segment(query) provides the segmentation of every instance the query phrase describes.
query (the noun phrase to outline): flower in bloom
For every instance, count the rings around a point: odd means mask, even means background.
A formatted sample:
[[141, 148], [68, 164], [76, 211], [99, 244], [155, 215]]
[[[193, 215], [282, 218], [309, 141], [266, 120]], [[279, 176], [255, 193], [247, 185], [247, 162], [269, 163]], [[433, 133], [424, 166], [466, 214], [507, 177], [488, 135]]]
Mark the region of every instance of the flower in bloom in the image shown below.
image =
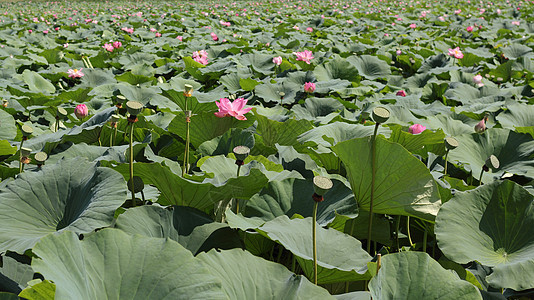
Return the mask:
[[44, 34], [48, 34], [50, 32], [47, 30], [43, 30], [43, 31]]
[[183, 36], [178, 36], [175, 38], [179, 40], [179, 41], [183, 41]]
[[221, 25], [229, 27], [227, 26], [231, 26], [231, 24], [232, 23], [221, 20], [220, 23]]
[[298, 31], [301, 29], [296, 25], [292, 27], [294, 28], [293, 29], [297, 30]]
[[396, 49], [396, 55], [398, 56], [402, 54], [402, 50], [398, 49], [397, 51]]
[[459, 47], [457, 47], [453, 49], [451, 48], [448, 49], [448, 54], [449, 56], [453, 56], [454, 58], [459, 59], [463, 58], [463, 56], [464, 56]]
[[28, 33], [32, 33], [32, 29], [30, 29], [29, 28]]
[[81, 119], [85, 118], [88, 114], [88, 109], [86, 105], [84, 104], [80, 104], [78, 105], [77, 105], [74, 112], [77, 118], [81, 120]]
[[134, 32], [134, 28], [132, 28], [124, 27], [120, 29], [128, 33], [132, 34]]
[[310, 82], [306, 82], [304, 85], [304, 91], [307, 93], [313, 93], [315, 91], [316, 87], [315, 83]]
[[199, 51], [195, 51], [192, 56], [193, 60], [204, 65], [207, 65], [208, 63], [208, 54], [205, 50], [201, 50]]
[[313, 55], [312, 51], [308, 50], [303, 51], [305, 52], [294, 52], [293, 55], [294, 53], [297, 57], [296, 61], [303, 61], [307, 63], [308, 64], [310, 64], [311, 59], [315, 58], [311, 55]]
[[114, 41], [116, 42], [112, 42], [114, 43], [112, 44], [115, 49], [117, 49], [121, 47], [122, 47], [122, 43], [119, 41]]
[[115, 49], [111, 43], [108, 43], [104, 44], [104, 46], [102, 46], [104, 49], [110, 52], [113, 52], [114, 48]]
[[233, 103], [227, 98], [220, 98], [219, 102], [215, 102], [220, 111], [213, 113], [218, 117], [223, 118], [221, 117], [229, 116], [234, 117], [239, 120], [247, 120], [244, 114], [248, 113], [252, 108], [244, 108], [247, 102], [247, 100], [243, 98], [237, 98]]
[[407, 94], [406, 93], [404, 90], [399, 90], [396, 94], [396, 96], [406, 97]]
[[309, 27], [308, 28], [307, 26], [306, 31], [310, 33], [313, 32], [313, 28]]
[[157, 32], [155, 34], [156, 37], [161, 37], [161, 33]]
[[64, 49], [65, 48], [68, 48], [69, 44], [70, 43], [67, 43], [63, 44]]
[[473, 80], [475, 84], [479, 87], [485, 86], [484, 85], [484, 83], [482, 83], [482, 76], [480, 74], [476, 74], [478, 75], [474, 76]]
[[412, 134], [419, 134], [425, 130], [426, 130], [426, 126], [424, 126], [420, 124], [415, 124], [409, 127], [409, 132]]
[[418, 26], [414, 23], [413, 23], [408, 26], [412, 29], [414, 29]]
[[282, 61], [282, 57], [280, 56], [276, 57], [274, 57], [272, 61], [273, 63], [277, 65], [281, 65]]
[[213, 40], [214, 41], [218, 41], [219, 39], [217, 35], [215, 34], [217, 33], [211, 32], [210, 34]]
[[474, 28], [473, 26], [468, 26], [466, 29], [467, 32], [472, 32]]
[[80, 78], [84, 76], [84, 73], [81, 72], [83, 68], [79, 68], [81, 69], [70, 69], [67, 71], [68, 75], [68, 77], [73, 78]]
[[518, 21], [512, 21], [511, 24], [514, 25], [519, 26], [520, 24], [520, 22]]

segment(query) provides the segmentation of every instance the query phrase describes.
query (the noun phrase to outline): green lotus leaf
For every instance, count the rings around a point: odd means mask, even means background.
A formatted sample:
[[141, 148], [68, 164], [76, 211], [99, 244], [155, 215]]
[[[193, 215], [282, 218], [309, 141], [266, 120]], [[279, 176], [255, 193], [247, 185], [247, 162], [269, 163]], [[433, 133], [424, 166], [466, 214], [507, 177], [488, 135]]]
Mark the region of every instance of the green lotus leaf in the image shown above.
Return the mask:
[[277, 144], [282, 145], [294, 145], [298, 144], [297, 137], [301, 134], [313, 128], [313, 126], [309, 120], [298, 120], [290, 119], [284, 122], [280, 122], [270, 119], [265, 116], [255, 113], [258, 122], [257, 133], [262, 136], [264, 145], [273, 147]]
[[36, 72], [28, 70], [24, 70], [22, 74], [22, 78], [27, 85], [30, 91], [35, 92], [43, 92], [46, 94], [53, 94], [56, 90], [53, 84], [44, 78]]
[[40, 279], [36, 279], [29, 282], [27, 287], [20, 292], [19, 296], [25, 299], [32, 300], [47, 300], [54, 299], [56, 287], [54, 283], [53, 283], [48, 280], [43, 281]]
[[219, 252], [214, 250], [199, 254], [198, 257], [204, 264], [208, 266], [211, 273], [220, 279], [223, 283], [223, 289], [229, 299], [300, 299], [304, 300], [313, 299], [334, 299], [328, 292], [328, 291], [319, 286], [314, 285], [303, 276], [294, 274], [281, 265], [253, 255], [249, 252], [238, 249], [234, 249]]
[[[375, 127], [356, 124], [349, 124], [341, 122], [337, 122], [316, 127], [300, 135], [297, 140], [301, 143], [304, 143], [310, 141], [318, 145], [321, 145], [325, 147], [329, 147], [350, 139], [365, 137], [372, 135]], [[383, 134], [389, 137], [391, 130], [388, 128], [380, 127], [377, 134]]]
[[440, 129], [435, 132], [430, 130], [426, 130], [418, 134], [412, 134], [403, 130], [401, 126], [397, 125], [393, 125], [389, 127], [392, 128], [392, 132], [389, 141], [395, 142], [400, 144], [407, 150], [413, 153], [416, 153], [426, 157], [429, 149], [443, 143], [445, 135]]
[[[185, 104], [188, 100], [187, 106], [187, 110], [191, 110], [193, 114], [197, 114], [201, 112], [208, 111], [213, 111], [217, 110], [217, 106], [216, 106], [215, 102], [211, 102], [207, 103], [199, 101], [196, 97], [191, 97], [187, 98], [183, 95], [183, 91], [178, 91], [170, 89], [168, 90], [163, 90], [162, 95], [168, 98], [178, 105], [182, 109], [180, 110], [186, 111]], [[194, 91], [193, 94], [197, 94]]]
[[463, 135], [455, 137], [459, 143], [459, 147], [449, 152], [449, 162], [461, 162], [464, 169], [468, 171], [472, 171], [473, 176], [478, 179], [485, 162], [491, 155], [495, 155], [499, 159], [500, 163], [499, 169], [488, 172], [484, 172], [482, 179], [483, 183], [492, 182], [495, 177], [499, 177], [505, 172], [521, 175], [534, 178], [534, 165], [531, 158], [534, 153], [534, 141], [530, 135], [518, 133], [506, 129], [492, 128], [481, 134], [475, 133], [468, 135]]
[[384, 61], [375, 56], [365, 55], [360, 56], [352, 56], [347, 59], [347, 63], [348, 62], [357, 69], [359, 74], [364, 77], [368, 79], [373, 80], [379, 78], [387, 78], [391, 73], [390, 67], [387, 62]]
[[441, 129], [446, 135], [454, 137], [464, 134], [468, 134], [473, 133], [474, 129], [474, 125], [472, 126], [461, 121], [445, 115], [438, 115], [434, 116], [428, 116], [425, 120], [421, 120], [420, 123], [428, 128], [437, 129]]
[[[256, 217], [266, 221], [272, 220], [279, 216], [284, 215], [292, 217], [296, 214], [305, 217], [311, 217], [313, 212], [313, 201], [312, 196], [314, 192], [313, 182], [307, 180], [291, 178], [280, 181], [275, 181], [271, 182], [257, 194], [248, 201], [244, 210], [245, 217]], [[333, 221], [336, 215], [343, 215], [353, 218], [357, 216], [357, 205], [355, 201], [351, 190], [339, 181], [333, 179], [334, 187], [324, 195], [324, 201], [318, 206], [317, 217], [317, 221], [321, 226], [325, 226]]]
[[226, 155], [231, 152], [237, 146], [246, 146], [251, 149], [254, 147], [255, 141], [253, 133], [245, 130], [232, 128], [222, 135], [211, 140], [207, 141], [203, 143], [199, 146], [198, 150], [202, 152], [203, 154], [212, 156], [221, 155]]
[[15, 154], [17, 152], [17, 148], [12, 146], [11, 145], [8, 141], [4, 140], [0, 140], [0, 156], [3, 156]]
[[241, 243], [236, 231], [234, 231], [226, 224], [213, 222], [209, 216], [202, 212], [189, 207], [185, 207], [175, 206], [172, 211], [156, 206], [143, 206], [129, 209], [118, 217], [115, 227], [133, 235], [137, 234], [150, 237], [169, 238], [178, 242], [195, 255], [201, 252], [209, 250], [213, 248], [220, 249], [228, 249], [241, 247]]
[[59, 231], [68, 230], [78, 233], [86, 233], [111, 224], [115, 210], [126, 201], [126, 183], [120, 174], [110, 169], [99, 167], [94, 163], [90, 163], [84, 160], [73, 159], [60, 161], [54, 165], [44, 165], [41, 171], [21, 174], [18, 178], [8, 184], [0, 193], [0, 222], [2, 229], [0, 233], [0, 252], [9, 250], [21, 253], [31, 248], [45, 235]]
[[2, 266], [0, 269], [0, 291], [11, 292], [9, 293], [19, 294], [27, 285], [27, 283], [33, 279], [34, 272], [30, 265], [23, 264], [8, 256], [4, 256], [2, 259]]
[[5, 140], [12, 140], [16, 137], [17, 133], [17, 128], [15, 124], [15, 121], [12, 115], [3, 110], [0, 110], [0, 122], [2, 129], [1, 131], [0, 129], [0, 139]]
[[360, 77], [357, 68], [351, 64], [345, 59], [339, 58], [328, 61], [323, 65], [317, 66], [313, 72], [318, 81], [327, 81], [336, 79], [340, 79], [349, 81], [354, 82], [359, 82]]
[[32, 250], [39, 258], [32, 261], [32, 268], [56, 284], [55, 299], [106, 299], [110, 298], [133, 299], [226, 299], [221, 289], [221, 281], [211, 275], [204, 265], [194, 257], [191, 253], [176, 242], [168, 239], [133, 236], [116, 229], [104, 229], [80, 241], [75, 233], [68, 231], [58, 235], [49, 235], [42, 239]]
[[269, 83], [257, 85], [254, 90], [255, 94], [266, 102], [273, 102], [282, 104], [286, 104], [295, 102], [296, 93], [302, 88], [301, 86], [290, 82], [286, 84], [269, 84]]
[[355, 291], [357, 292], [353, 292], [342, 294], [340, 294], [334, 295], [335, 298], [339, 300], [371, 300], [371, 295], [369, 292], [365, 291]]
[[[323, 284], [347, 281], [353, 281], [369, 279], [370, 275], [367, 271], [367, 264], [371, 259], [368, 253], [363, 250], [359, 241], [351, 236], [342, 233], [334, 229], [325, 229], [316, 224], [317, 230], [318, 283]], [[313, 272], [313, 243], [311, 231], [312, 222], [312, 218], [298, 219], [290, 220], [285, 214], [264, 224], [257, 229], [265, 234], [268, 238], [279, 243], [294, 254], [307, 277], [310, 278]]]
[[514, 60], [520, 58], [527, 56], [532, 56], [532, 51], [533, 51], [531, 47], [521, 44], [514, 43], [512, 45], [501, 48], [502, 53], [506, 58]]
[[[441, 204], [437, 187], [431, 174], [424, 164], [399, 144], [390, 142], [379, 136], [376, 140], [376, 173], [373, 209], [375, 213], [415, 216], [427, 220], [433, 221]], [[368, 211], [370, 206], [371, 174], [372, 170], [371, 157], [371, 138], [359, 138], [339, 143], [332, 148], [344, 164], [347, 170], [348, 179], [360, 208]]]
[[435, 230], [439, 247], [448, 258], [461, 264], [476, 260], [482, 264], [493, 268], [493, 273], [487, 277], [488, 282], [495, 287], [519, 290], [534, 288], [534, 234], [530, 233], [534, 227], [534, 196], [518, 184], [507, 180], [484, 185], [472, 191], [457, 193], [453, 198], [443, 205], [437, 217]]
[[111, 84], [116, 84], [117, 82], [111, 70], [88, 69], [84, 68], [83, 71], [84, 75], [81, 79], [81, 84], [78, 86], [81, 88], [94, 88], [102, 85]]
[[464, 299], [469, 300], [474, 299], [481, 300], [482, 297], [478, 289], [470, 283], [462, 280], [458, 277], [454, 271], [450, 271], [443, 268], [426, 253], [416, 252], [401, 252], [385, 255], [382, 259], [382, 266], [377, 274], [369, 283], [369, 289], [373, 299], [441, 299], [445, 300]]
[[499, 114], [496, 118], [499, 122], [503, 128], [509, 129], [513, 130], [519, 127], [529, 127], [534, 126], [534, 106], [519, 103], [515, 103], [507, 107], [507, 110]]
[[277, 154], [276, 156], [272, 155], [268, 157], [270, 160], [282, 166], [284, 170], [292, 171], [296, 171], [300, 173], [303, 177], [308, 178], [314, 177], [315, 174], [312, 172], [318, 169], [318, 165], [309, 155], [302, 153], [297, 152], [293, 146], [281, 146], [276, 143]]

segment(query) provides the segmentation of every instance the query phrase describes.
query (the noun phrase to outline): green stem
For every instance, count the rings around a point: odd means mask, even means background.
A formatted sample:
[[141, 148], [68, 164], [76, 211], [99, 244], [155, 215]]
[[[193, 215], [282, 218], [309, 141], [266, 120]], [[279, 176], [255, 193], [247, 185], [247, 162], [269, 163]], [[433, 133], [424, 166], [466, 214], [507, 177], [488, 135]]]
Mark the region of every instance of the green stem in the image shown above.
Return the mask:
[[397, 250], [398, 252], [400, 248], [399, 241], [399, 234], [400, 222], [401, 218], [400, 216], [396, 216], [396, 228], [395, 232], [396, 244]]
[[133, 176], [134, 178], [133, 161], [133, 139], [134, 127], [134, 123], [130, 121], [130, 135], [129, 139], [130, 161], [130, 173], [131, 189], [132, 203], [132, 207], [136, 207], [135, 200], [135, 194], [134, 183]]
[[292, 267], [291, 269], [294, 274], [296, 271], [296, 259], [294, 253], [292, 256]]
[[[354, 231], [355, 223], [356, 223], [354, 219], [352, 219], [351, 222], [351, 227], [349, 232], [350, 236], [352, 236]], [[345, 284], [345, 293], [348, 293], [349, 291], [349, 281], [346, 281]]]
[[444, 176], [448, 175], [447, 174], [447, 165], [449, 150], [447, 150], [445, 156], [445, 161], [444, 172]]
[[282, 257], [283, 249], [280, 245], [279, 250], [277, 256], [276, 262], [279, 263], [280, 263], [281, 257]]
[[479, 186], [482, 185], [482, 178], [484, 171], [484, 169], [482, 169], [479, 177]]
[[188, 174], [189, 160], [189, 150], [190, 130], [190, 114], [188, 110], [188, 99], [186, 96], [185, 103], [185, 109], [184, 111], [186, 119], [186, 141], [184, 153], [184, 160], [183, 165], [182, 176], [184, 176], [187, 172]]
[[410, 247], [413, 247], [413, 243], [411, 238], [410, 229], [410, 218], [411, 217], [407, 216], [407, 233], [410, 245]]
[[24, 137], [21, 141], [19, 151], [19, 173], [22, 173], [23, 169], [22, 156], [22, 152], [21, 150], [23, 146], [24, 141]]
[[369, 215], [368, 228], [367, 251], [371, 255], [371, 246], [372, 230], [373, 208], [374, 192], [375, 182], [376, 168], [375, 164], [376, 156], [376, 137], [378, 129], [380, 124], [376, 122], [374, 131], [371, 142], [371, 162], [372, 166], [371, 171], [372, 172], [371, 177], [371, 181], [370, 202]]
[[424, 230], [426, 231], [424, 231], [423, 242], [423, 252], [427, 253], [426, 252], [427, 248], [428, 230], [426, 226], [426, 223], [425, 225], [423, 221], [424, 228], [425, 226]]
[[314, 270], [313, 272], [314, 276], [314, 283], [317, 284], [317, 255], [316, 234], [316, 226], [317, 214], [318, 202], [314, 201], [313, 217], [312, 224], [312, 230], [313, 246], [313, 250]]
[[[239, 212], [239, 199], [235, 199], [236, 201], [236, 214], [240, 213]], [[237, 172], [237, 177], [239, 177], [241, 165], [238, 165]]]
[[117, 127], [114, 128], [114, 132], [113, 141], [116, 142], [117, 135], [118, 129], [118, 124]]
[[110, 144], [109, 142], [110, 147], [113, 147], [113, 136], [112, 131], [113, 133], [113, 129], [110, 125], [110, 130], [111, 128], [112, 132], [110, 132]]

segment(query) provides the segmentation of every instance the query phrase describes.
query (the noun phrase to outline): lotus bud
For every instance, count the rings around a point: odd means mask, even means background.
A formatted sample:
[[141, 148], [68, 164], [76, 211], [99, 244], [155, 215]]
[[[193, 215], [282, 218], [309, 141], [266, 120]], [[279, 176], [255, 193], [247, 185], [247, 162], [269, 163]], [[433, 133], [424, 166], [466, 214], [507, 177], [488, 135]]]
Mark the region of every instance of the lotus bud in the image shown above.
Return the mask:
[[31, 126], [27, 125], [23, 125], [21, 128], [21, 129], [23, 136], [23, 140], [27, 140], [27, 139], [33, 132], [33, 128]]
[[88, 109], [86, 105], [84, 104], [81, 104], [77, 105], [74, 112], [77, 118], [81, 120], [87, 116], [88, 114]]
[[454, 138], [452, 137], [449, 137], [445, 138], [445, 144], [446, 150], [453, 150], [459, 146], [459, 145], [458, 141]]
[[43, 165], [46, 160], [47, 160], [48, 156], [45, 152], [39, 152], [35, 154], [35, 159], [37, 163], [38, 167], [39, 166]]
[[490, 168], [494, 169], [498, 169], [500, 165], [500, 162], [496, 156], [492, 155], [486, 160], [484, 167], [483, 165], [483, 167], [484, 171], [488, 172]]
[[390, 111], [383, 107], [377, 107], [373, 109], [372, 113], [372, 117], [375, 122], [380, 124], [385, 122], [389, 119], [390, 115]]
[[132, 192], [132, 179], [133, 179], [133, 192], [136, 193], [143, 191], [144, 187], [144, 183], [141, 177], [137, 176], [134, 176], [134, 177], [128, 180], [128, 181], [127, 185], [130, 192]]
[[333, 183], [332, 182], [329, 178], [321, 176], [315, 176], [313, 180], [314, 188], [314, 193], [312, 197], [314, 201], [318, 202], [322, 202], [324, 200], [323, 196], [333, 187]]
[[242, 165], [244, 164], [244, 160], [247, 158], [250, 153], [250, 148], [246, 146], [236, 146], [235, 148], [234, 146], [233, 152], [236, 158], [236, 164], [238, 165]]
[[142, 112], [143, 108], [143, 104], [139, 102], [135, 101], [128, 101], [126, 104], [127, 110], [130, 115], [128, 118], [128, 121], [132, 123], [137, 121], [137, 115], [138, 115]]
[[191, 97], [192, 95], [193, 90], [193, 86], [189, 84], [185, 84], [184, 87], [185, 88], [184, 92], [184, 96], [187, 97]]

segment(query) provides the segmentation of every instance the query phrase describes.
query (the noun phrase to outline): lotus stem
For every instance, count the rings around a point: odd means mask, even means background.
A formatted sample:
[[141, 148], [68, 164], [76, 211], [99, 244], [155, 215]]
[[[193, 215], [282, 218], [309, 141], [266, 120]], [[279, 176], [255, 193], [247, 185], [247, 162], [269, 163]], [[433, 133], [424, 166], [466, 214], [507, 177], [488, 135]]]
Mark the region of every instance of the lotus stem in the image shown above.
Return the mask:
[[[236, 203], [236, 214], [240, 213], [239, 212], [239, 199], [235, 199]], [[240, 172], [241, 164], [238, 164], [237, 171], [237, 177], [239, 177]]]
[[449, 150], [447, 150], [445, 156], [445, 161], [444, 172], [444, 176], [448, 175], [447, 174], [447, 165]]
[[482, 168], [479, 178], [479, 186], [482, 185], [482, 179], [484, 171], [484, 168]]
[[397, 250], [398, 252], [400, 248], [399, 241], [399, 230], [400, 226], [401, 216], [396, 216], [396, 225], [395, 236], [396, 242]]
[[182, 172], [182, 176], [185, 176], [186, 173], [188, 173], [189, 165], [189, 153], [190, 133], [191, 112], [191, 111], [188, 110], [188, 103], [187, 98], [186, 96], [185, 107], [186, 127], [186, 141], [184, 153], [184, 159]]
[[292, 254], [292, 260], [291, 269], [293, 273], [296, 273], [296, 259], [294, 254]]
[[424, 229], [423, 244], [423, 252], [427, 253], [426, 252], [427, 248], [428, 230], [425, 223], [424, 222], [423, 220]]
[[19, 173], [22, 173], [23, 169], [23, 162], [22, 164], [23, 157], [22, 152], [23, 144], [25, 140], [25, 137], [23, 137], [20, 144], [19, 151]]
[[316, 218], [317, 213], [318, 203], [319, 202], [315, 201], [313, 211], [312, 229], [313, 249], [313, 255], [314, 265], [313, 274], [314, 282], [317, 286], [317, 272], [318, 274], [317, 267], [317, 254], [316, 233], [316, 222], [317, 216]]
[[113, 129], [110, 125], [110, 129], [112, 130], [110, 133], [110, 137], [109, 146], [112, 147], [113, 147], [113, 135], [112, 131], [113, 133]]
[[381, 255], [380, 252], [377, 256], [377, 274], [381, 267]]
[[410, 247], [413, 247], [413, 243], [411, 238], [410, 227], [410, 216], [407, 216], [407, 233], [410, 245]]
[[130, 135], [129, 139], [130, 165], [129, 172], [130, 170], [131, 191], [132, 201], [132, 207], [136, 207], [135, 198], [135, 192], [134, 183], [133, 176], [134, 178], [133, 159], [133, 140], [134, 126], [134, 122], [130, 122]]
[[369, 253], [371, 253], [372, 228], [373, 211], [374, 193], [375, 184], [376, 168], [376, 137], [377, 133], [380, 123], [376, 122], [373, 135], [371, 139], [371, 183], [370, 206], [369, 213], [368, 228], [367, 251]]

